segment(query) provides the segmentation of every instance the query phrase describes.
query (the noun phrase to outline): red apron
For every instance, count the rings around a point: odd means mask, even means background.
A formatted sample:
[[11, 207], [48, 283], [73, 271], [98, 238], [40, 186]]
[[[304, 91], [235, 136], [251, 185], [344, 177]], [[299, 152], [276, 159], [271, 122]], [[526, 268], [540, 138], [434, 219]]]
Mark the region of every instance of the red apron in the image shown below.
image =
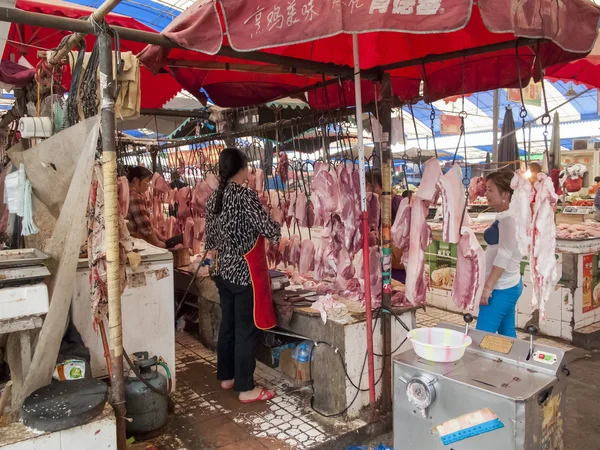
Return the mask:
[[244, 256], [249, 268], [250, 275], [253, 289], [254, 303], [254, 320], [256, 327], [262, 330], [270, 329], [276, 327], [276, 319], [274, 307], [272, 299], [271, 282], [267, 260], [265, 242], [264, 236], [259, 236], [253, 248]]

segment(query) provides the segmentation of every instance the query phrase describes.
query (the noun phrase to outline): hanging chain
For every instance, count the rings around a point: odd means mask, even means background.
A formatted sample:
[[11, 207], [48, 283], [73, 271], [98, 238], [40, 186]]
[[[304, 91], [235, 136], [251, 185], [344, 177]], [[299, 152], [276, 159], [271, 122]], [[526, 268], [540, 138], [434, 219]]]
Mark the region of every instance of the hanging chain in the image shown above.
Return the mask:
[[401, 159], [403, 163], [401, 164], [403, 172], [406, 190], [409, 190], [408, 179], [406, 169], [407, 164], [409, 159], [407, 151], [406, 139], [406, 135], [404, 131], [404, 124], [403, 107], [400, 107], [400, 118], [402, 125], [402, 137], [403, 141], [404, 149]]
[[422, 153], [417, 127], [412, 104], [409, 103], [409, 107], [412, 118], [415, 134], [417, 142], [417, 158], [418, 162], [417, 162], [419, 170], [421, 177], [423, 176], [422, 167], [421, 168], [422, 160]]
[[541, 77], [541, 83], [544, 105], [545, 112], [541, 119], [541, 122], [544, 126], [544, 132], [543, 132], [545, 148], [545, 155], [548, 166], [548, 170], [550, 171], [549, 147], [548, 140], [548, 125], [550, 124], [551, 120], [550, 112], [549, 112], [547, 99], [544, 81], [544, 73], [543, 69], [541, 65], [541, 60], [539, 56], [539, 45], [538, 50], [536, 57], [537, 63], [538, 61]]
[[[430, 119], [431, 125], [430, 125], [432, 136], [433, 145], [436, 159], [439, 159], [437, 149], [435, 137], [435, 133], [434, 126], [436, 115], [434, 107], [432, 103], [430, 103], [431, 111], [430, 115]], [[429, 89], [426, 71], [425, 64], [422, 64], [423, 79], [424, 87], [426, 95], [424, 97], [429, 94]]]
[[431, 108], [430, 119], [431, 125], [430, 125], [432, 136], [432, 140], [436, 159], [439, 159], [436, 143], [434, 126], [435, 122], [436, 116], [435, 110], [433, 104], [430, 104]]
[[526, 119], [528, 112], [525, 105], [523, 91], [523, 86], [520, 67], [519, 50], [519, 42], [517, 39], [516, 48], [516, 61], [518, 77], [520, 94], [521, 99], [521, 103], [519, 115], [522, 121], [523, 142], [525, 165], [527, 169], [529, 161], [528, 151], [525, 127], [526, 129]]

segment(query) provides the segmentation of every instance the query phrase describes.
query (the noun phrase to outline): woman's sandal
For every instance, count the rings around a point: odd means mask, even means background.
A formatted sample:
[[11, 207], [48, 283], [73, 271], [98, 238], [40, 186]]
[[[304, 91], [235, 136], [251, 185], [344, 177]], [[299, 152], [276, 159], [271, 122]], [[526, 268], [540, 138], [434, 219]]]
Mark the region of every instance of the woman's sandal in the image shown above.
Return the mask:
[[275, 397], [276, 393], [265, 388], [262, 388], [260, 393], [259, 396], [253, 399], [245, 400], [240, 400], [240, 402], [245, 404], [250, 403], [269, 400]]

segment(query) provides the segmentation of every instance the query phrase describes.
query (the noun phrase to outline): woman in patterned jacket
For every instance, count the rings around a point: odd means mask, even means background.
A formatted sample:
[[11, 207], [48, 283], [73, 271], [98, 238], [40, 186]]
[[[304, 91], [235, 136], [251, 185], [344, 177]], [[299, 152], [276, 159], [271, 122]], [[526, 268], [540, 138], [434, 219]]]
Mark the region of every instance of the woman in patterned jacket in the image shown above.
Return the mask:
[[254, 349], [259, 329], [268, 329], [275, 326], [275, 318], [271, 295], [271, 287], [265, 249], [265, 238], [275, 243], [281, 238], [281, 228], [263, 208], [256, 192], [245, 187], [248, 176], [248, 163], [246, 155], [240, 149], [228, 148], [221, 152], [219, 159], [219, 187], [208, 200], [206, 224], [206, 250], [216, 250], [215, 281], [219, 291], [222, 314], [217, 349], [217, 377], [221, 382], [222, 389], [235, 389], [239, 394], [240, 401], [246, 403], [271, 399], [276, 394], [264, 388], [255, 387], [253, 377], [255, 368]]

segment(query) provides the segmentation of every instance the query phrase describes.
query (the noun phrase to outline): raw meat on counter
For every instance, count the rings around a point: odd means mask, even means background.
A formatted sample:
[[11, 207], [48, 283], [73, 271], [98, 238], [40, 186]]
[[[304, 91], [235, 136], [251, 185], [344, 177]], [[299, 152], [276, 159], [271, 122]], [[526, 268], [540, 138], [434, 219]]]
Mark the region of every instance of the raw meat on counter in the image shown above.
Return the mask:
[[554, 288], [558, 278], [555, 254], [556, 242], [556, 229], [554, 217], [554, 207], [558, 200], [558, 196], [555, 192], [551, 179], [541, 172], [535, 185], [537, 191], [532, 224], [532, 238], [529, 256], [533, 289], [532, 306], [539, 308], [541, 321], [545, 319], [545, 304]]
[[556, 238], [561, 239], [589, 239], [600, 238], [600, 223], [595, 221], [587, 221], [580, 224], [564, 224], [566, 223], [557, 224]]
[[534, 195], [534, 189], [530, 182], [519, 169], [517, 170], [511, 182], [511, 187], [514, 191], [509, 205], [509, 209], [515, 219], [517, 228], [517, 242], [522, 255], [528, 255], [531, 241], [531, 231], [532, 223], [531, 205]]
[[461, 236], [460, 229], [463, 218], [463, 214], [466, 214], [464, 189], [462, 181], [462, 170], [458, 164], [454, 164], [450, 170], [444, 175], [440, 177], [437, 185], [442, 197], [442, 213], [443, 217], [442, 228], [442, 237], [444, 242], [457, 244]]
[[470, 184], [468, 189], [469, 195], [469, 203], [472, 204], [476, 203], [479, 197], [484, 197], [487, 189], [485, 177], [475, 177], [470, 180]]
[[463, 227], [461, 237], [458, 243], [457, 254], [456, 270], [453, 282], [452, 296], [454, 304], [459, 308], [466, 310], [472, 310], [481, 297], [485, 281], [486, 268], [485, 267], [485, 254], [474, 233], [469, 227]]

